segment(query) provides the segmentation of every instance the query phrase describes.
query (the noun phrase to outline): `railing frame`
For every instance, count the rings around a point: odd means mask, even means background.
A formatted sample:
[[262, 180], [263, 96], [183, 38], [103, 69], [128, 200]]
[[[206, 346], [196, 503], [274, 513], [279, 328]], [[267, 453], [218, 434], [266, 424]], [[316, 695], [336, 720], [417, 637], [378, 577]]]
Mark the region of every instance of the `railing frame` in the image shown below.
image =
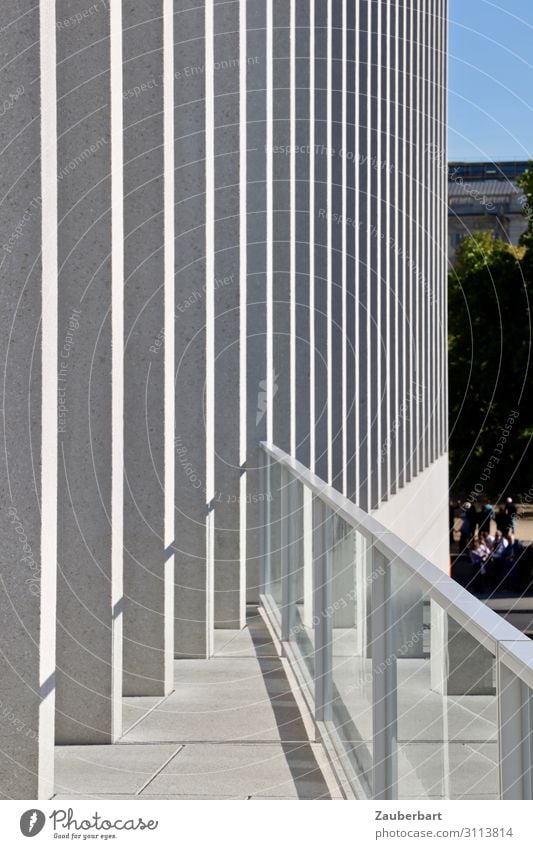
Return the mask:
[[[501, 799], [533, 799], [533, 642], [378, 521], [279, 448], [267, 443], [260, 443], [270, 463], [278, 463], [281, 469], [282, 549], [282, 644], [290, 639], [290, 551], [294, 543], [291, 522], [294, 499], [290, 496], [294, 479], [312, 491], [313, 501], [313, 617], [315, 631], [315, 679], [314, 710], [316, 723], [324, 723], [331, 719], [332, 687], [332, 621], [327, 612], [331, 604], [332, 550], [332, 515], [338, 515], [371, 544], [373, 563], [372, 599], [370, 620], [373, 675], [373, 797], [377, 799], [395, 799], [398, 792], [397, 759], [396, 664], [388, 661], [394, 656], [393, 633], [394, 616], [390, 583], [391, 575], [390, 565], [395, 563], [407, 568], [427, 595], [480, 644], [496, 657], [498, 721], [499, 787]], [[268, 520], [268, 496], [265, 501], [265, 521]], [[265, 482], [271, 479], [269, 470], [264, 477]]]

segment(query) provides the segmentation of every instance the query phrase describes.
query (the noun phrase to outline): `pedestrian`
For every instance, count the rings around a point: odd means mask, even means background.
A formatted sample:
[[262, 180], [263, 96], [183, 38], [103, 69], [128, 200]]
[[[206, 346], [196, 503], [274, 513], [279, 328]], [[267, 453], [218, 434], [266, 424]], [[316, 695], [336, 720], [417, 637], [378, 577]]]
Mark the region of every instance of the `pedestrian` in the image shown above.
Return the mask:
[[506, 505], [500, 504], [495, 515], [495, 521], [497, 530], [503, 535], [507, 535], [509, 526], [509, 522], [508, 517], [505, 506]]
[[510, 532], [508, 540], [508, 544], [502, 556], [499, 561], [500, 565], [502, 588], [508, 591], [521, 593], [524, 580], [522, 574], [523, 570], [521, 561], [525, 551], [525, 546]]
[[465, 502], [462, 507], [462, 521], [460, 531], [460, 547], [462, 551], [467, 547], [471, 540], [473, 535], [473, 509], [470, 502]]
[[456, 500], [450, 499], [449, 504], [449, 535], [450, 551], [452, 551], [454, 547], [455, 543], [455, 538], [454, 534], [455, 528], [455, 519], [458, 505], [460, 504]]
[[507, 496], [504, 509], [507, 516], [508, 522], [508, 526], [507, 537], [515, 533], [516, 529], [516, 522], [517, 510], [512, 498]]
[[509, 545], [508, 540], [503, 536], [502, 532], [498, 530], [495, 534], [495, 538], [491, 553], [491, 560], [497, 560], [504, 556], [505, 552]]
[[481, 509], [481, 514], [479, 528], [480, 535], [482, 531], [490, 532], [491, 526], [491, 522], [494, 518], [494, 510], [492, 505], [491, 505], [486, 498]]

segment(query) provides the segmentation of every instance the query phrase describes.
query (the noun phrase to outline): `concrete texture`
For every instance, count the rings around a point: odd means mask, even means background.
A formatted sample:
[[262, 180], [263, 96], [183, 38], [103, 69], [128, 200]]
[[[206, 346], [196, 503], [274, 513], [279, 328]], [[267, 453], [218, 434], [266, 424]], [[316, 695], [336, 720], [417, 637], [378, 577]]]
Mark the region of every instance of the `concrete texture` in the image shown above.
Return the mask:
[[239, 189], [240, 161], [240, 107], [239, 4], [214, 0], [214, 68], [215, 222], [214, 296], [215, 310], [214, 342], [215, 420], [214, 441], [215, 451], [214, 464], [215, 486], [214, 511], [214, 619], [216, 628], [240, 628], [245, 626], [245, 564], [241, 557], [241, 507], [240, 380], [240, 290], [240, 193]]
[[290, 110], [290, 48], [291, 40], [290, 17], [290, 5], [284, 0], [273, 0], [272, 65], [273, 84], [272, 105], [272, 182], [272, 219], [273, 223], [272, 244], [266, 247], [272, 251], [272, 319], [273, 323], [272, 360], [267, 366], [273, 370], [274, 397], [268, 400], [272, 408], [273, 440], [275, 444], [287, 451], [291, 451], [291, 380], [290, 355], [291, 253], [290, 249], [291, 225], [290, 157], [287, 153], [291, 143]]
[[[207, 661], [185, 660], [176, 662], [175, 692], [158, 703], [147, 699], [125, 699], [125, 710], [131, 720], [133, 708], [146, 712], [144, 718], [124, 734], [119, 744], [111, 747], [58, 747], [56, 758], [56, 798], [220, 799], [261, 797], [293, 799], [328, 798], [339, 793], [329, 772], [326, 780], [324, 772], [325, 755], [320, 745], [310, 741], [280, 661], [261, 618], [252, 609], [246, 630], [218, 632], [224, 639], [213, 658]], [[239, 645], [240, 657], [230, 653], [233, 644]]]
[[202, 793], [211, 798], [216, 798], [230, 786], [237, 795], [257, 795], [291, 799], [329, 798], [329, 793], [313, 752], [313, 745], [307, 742], [302, 744], [266, 745], [251, 745], [247, 746], [206, 744], [186, 746], [173, 762], [163, 769], [151, 785], [153, 792], [164, 793]]
[[311, 146], [313, 163], [314, 205], [310, 212], [313, 218], [313, 229], [311, 241], [313, 252], [313, 274], [310, 283], [312, 290], [312, 312], [313, 332], [310, 355], [314, 357], [314, 370], [311, 374], [312, 412], [310, 428], [315, 447], [311, 455], [311, 467], [319, 477], [328, 482], [329, 453], [328, 434], [328, 223], [327, 215], [333, 211], [329, 208], [327, 171], [328, 159], [327, 105], [328, 97], [328, 33], [327, 29], [328, 3], [314, 3], [314, 19], [311, 23], [314, 30], [314, 54], [312, 58], [314, 69], [314, 142]]
[[131, 728], [145, 717], [147, 713], [160, 704], [162, 697], [127, 697], [123, 698], [122, 707], [122, 717], [124, 734], [128, 732]]
[[447, 573], [449, 569], [449, 544], [446, 532], [448, 525], [448, 455], [444, 455], [417, 476], [416, 481], [404, 486], [394, 495], [372, 512], [375, 518], [399, 536], [412, 547]]
[[65, 794], [76, 793], [104, 794], [121, 792], [134, 794], [140, 791], [150, 780], [163, 763], [174, 757], [180, 750], [181, 746], [167, 745], [146, 745], [137, 747], [83, 746], [59, 747], [56, 752], [56, 792]]
[[267, 223], [266, 210], [266, 76], [267, 72], [266, 49], [266, 3], [247, 3], [247, 52], [250, 62], [247, 68], [248, 91], [247, 96], [247, 113], [254, 118], [247, 122], [247, 158], [246, 227], [247, 231], [246, 262], [247, 313], [246, 354], [246, 398], [247, 402], [246, 421], [246, 559], [247, 603], [258, 603], [260, 593], [261, 534], [257, 530], [261, 525], [264, 494], [264, 457], [257, 446], [266, 436], [268, 398], [267, 394], [266, 327], [267, 255], [266, 232]]
[[[43, 270], [42, 213], [45, 178], [55, 184], [55, 151], [47, 149], [55, 145], [55, 135], [42, 125], [40, 115], [41, 61], [54, 63], [54, 56], [39, 54], [40, 10], [34, 3], [8, 1], [3, 5], [0, 47], [3, 59], [0, 77], [3, 94], [3, 109], [0, 129], [1, 151], [0, 258], [2, 305], [0, 313], [0, 353], [4, 377], [1, 430], [2, 443], [0, 509], [1, 554], [0, 559], [0, 739], [0, 799], [24, 799], [49, 796], [53, 782], [54, 688], [55, 646], [55, 516], [56, 482], [55, 453], [57, 413], [55, 393], [55, 339], [44, 342], [41, 315], [45, 309], [48, 321], [53, 318], [57, 301], [55, 268]], [[46, 230], [55, 242], [54, 220]], [[42, 406], [47, 381], [51, 397]], [[54, 97], [45, 98], [47, 107], [54, 109]], [[41, 130], [43, 134], [43, 162], [41, 166]], [[53, 324], [43, 328], [47, 334], [54, 331]], [[50, 520], [41, 527], [42, 514]], [[50, 360], [46, 360], [46, 348], [50, 345]]]
[[168, 693], [172, 686], [173, 618], [164, 616], [174, 587], [170, 568], [166, 561], [165, 496], [167, 477], [165, 462], [166, 393], [165, 388], [165, 348], [172, 341], [165, 337], [164, 156], [163, 19], [163, 1], [124, 8], [124, 103], [125, 281], [125, 299], [124, 532], [124, 664], [123, 691], [125, 695], [160, 695]]
[[[58, 96], [61, 107], [58, 112], [59, 224], [59, 372], [66, 414], [59, 427], [57, 673], [57, 741], [64, 743], [109, 743], [120, 733], [120, 707], [121, 654], [113, 650], [121, 646], [122, 597], [116, 595], [122, 566], [112, 558], [113, 533], [120, 533], [120, 527], [111, 527], [114, 453], [121, 451], [121, 438], [114, 432], [112, 406], [113, 347], [122, 348], [123, 338], [112, 338], [112, 286], [123, 288], [123, 281], [113, 281], [112, 274], [110, 18], [109, 10], [103, 9], [74, 27], [57, 29]], [[65, 17], [84, 11], [84, 0], [70, 0], [61, 7]]]
[[279, 659], [256, 658], [249, 656], [213, 657], [208, 664], [197, 661], [185, 661], [176, 663], [175, 680], [175, 691], [129, 732], [124, 735], [124, 742], [144, 742], [155, 739], [165, 741], [178, 739], [184, 741], [213, 740], [226, 742], [233, 741], [298, 741], [306, 738], [306, 732]]
[[[346, 465], [344, 439], [345, 413], [344, 409], [345, 391], [343, 368], [345, 337], [345, 326], [348, 318], [344, 306], [346, 281], [344, 272], [346, 227], [335, 223], [330, 219], [328, 239], [330, 246], [330, 272], [328, 276], [330, 291], [329, 325], [330, 343], [328, 362], [331, 386], [328, 407], [330, 422], [328, 443], [331, 459], [331, 482], [335, 488], [342, 492], [344, 488]], [[331, 212], [343, 215], [346, 177], [344, 166], [346, 154], [343, 136], [346, 125], [344, 86], [344, 73], [348, 70], [344, 53], [344, 36], [346, 25], [343, 15], [345, 4], [342, 0], [332, 0], [331, 43], [331, 90], [329, 96], [331, 151], [327, 161], [330, 169], [330, 182]]]
[[206, 241], [205, 176], [206, 172], [205, 103], [206, 70], [205, 63], [205, 5], [202, 0], [179, 0], [174, 6], [175, 77], [174, 82], [175, 130], [175, 276], [176, 310], [175, 337], [175, 381], [176, 403], [175, 450], [175, 657], [206, 657], [209, 653], [210, 630], [209, 570], [206, 543], [206, 503], [207, 469], [204, 397], [206, 377], [206, 289], [213, 281], [206, 281]]
[[295, 152], [294, 157], [294, 231], [290, 236], [294, 240], [293, 253], [294, 260], [295, 330], [294, 348], [295, 356], [295, 385], [293, 389], [298, 415], [293, 423], [296, 457], [308, 468], [310, 457], [310, 394], [311, 390], [309, 369], [312, 353], [310, 341], [310, 324], [312, 317], [310, 310], [310, 256], [312, 248], [310, 244], [310, 217], [315, 213], [310, 207], [310, 167], [311, 160], [309, 142], [311, 97], [315, 94], [310, 88], [310, 0], [295, 4], [296, 31], [292, 34], [295, 69], [295, 114], [293, 119]]

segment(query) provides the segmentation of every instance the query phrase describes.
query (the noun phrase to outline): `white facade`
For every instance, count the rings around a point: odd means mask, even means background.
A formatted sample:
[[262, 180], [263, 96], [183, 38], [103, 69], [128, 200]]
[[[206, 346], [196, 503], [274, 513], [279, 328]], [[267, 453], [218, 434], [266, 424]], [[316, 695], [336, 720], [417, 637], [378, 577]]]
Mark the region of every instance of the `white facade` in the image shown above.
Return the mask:
[[[446, 217], [446, 0], [239, 0], [151, 0], [139, 11], [118, 3], [88, 6], [75, 0], [55, 20], [49, 5], [8, 1], [0, 39], [7, 60], [3, 72], [7, 88], [25, 87], [4, 120], [2, 231], [4, 243], [2, 273], [9, 303], [3, 314], [5, 478], [0, 633], [0, 698], [23, 723], [23, 734], [4, 721], [0, 757], [0, 798], [50, 796], [54, 718], [58, 743], [112, 743], [121, 736], [120, 695], [151, 696], [169, 693], [172, 658], [210, 657], [214, 627], [236, 629], [244, 625], [246, 601], [258, 602], [263, 491], [261, 440], [279, 447], [440, 566], [447, 568]], [[57, 650], [53, 628], [57, 589]], [[24, 28], [16, 22], [24, 6]]]

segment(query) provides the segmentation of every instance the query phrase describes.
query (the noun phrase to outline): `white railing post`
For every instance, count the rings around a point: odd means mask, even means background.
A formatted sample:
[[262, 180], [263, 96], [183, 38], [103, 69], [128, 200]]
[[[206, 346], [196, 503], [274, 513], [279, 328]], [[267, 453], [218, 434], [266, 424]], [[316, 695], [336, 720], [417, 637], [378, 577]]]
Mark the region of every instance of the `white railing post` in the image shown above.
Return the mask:
[[373, 547], [372, 554], [371, 617], [371, 646], [373, 685], [373, 799], [394, 799], [398, 797], [397, 784], [397, 678], [391, 588], [391, 566], [383, 555]]
[[532, 735], [533, 703], [531, 689], [502, 661], [502, 652], [505, 644], [498, 644], [496, 657], [497, 671], [498, 717], [499, 776], [500, 784], [500, 798], [507, 800], [517, 800], [532, 799]]
[[331, 602], [332, 558], [333, 534], [331, 509], [318, 499], [314, 497], [313, 502], [313, 619], [315, 635], [315, 720], [324, 722], [330, 718], [332, 697], [332, 636], [331, 632], [332, 620], [328, 612]]

